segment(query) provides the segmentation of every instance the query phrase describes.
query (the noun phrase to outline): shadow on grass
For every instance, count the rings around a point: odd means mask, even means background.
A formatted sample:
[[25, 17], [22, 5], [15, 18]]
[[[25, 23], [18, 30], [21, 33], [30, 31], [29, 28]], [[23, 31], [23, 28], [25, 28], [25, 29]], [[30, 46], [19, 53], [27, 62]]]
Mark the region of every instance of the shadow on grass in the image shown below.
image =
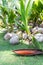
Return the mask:
[[42, 57], [43, 55], [43, 54], [35, 55], [19, 55], [14, 53], [13, 55], [12, 53], [13, 56], [18, 57], [35, 57], [39, 56]]
[[20, 55], [13, 53], [15, 54], [11, 54], [13, 55], [17, 57], [17, 56], [20, 57], [28, 57], [37, 56], [35, 55]]

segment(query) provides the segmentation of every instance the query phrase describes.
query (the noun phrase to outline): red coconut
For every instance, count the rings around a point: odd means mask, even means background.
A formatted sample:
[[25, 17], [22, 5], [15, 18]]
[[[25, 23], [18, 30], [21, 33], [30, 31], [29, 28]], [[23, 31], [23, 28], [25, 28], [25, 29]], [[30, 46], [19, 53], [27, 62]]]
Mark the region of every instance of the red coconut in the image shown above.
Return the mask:
[[20, 50], [16, 50], [12, 51], [19, 55], [32, 55], [43, 54], [43, 51], [42, 50], [38, 50], [30, 49], [22, 49]]

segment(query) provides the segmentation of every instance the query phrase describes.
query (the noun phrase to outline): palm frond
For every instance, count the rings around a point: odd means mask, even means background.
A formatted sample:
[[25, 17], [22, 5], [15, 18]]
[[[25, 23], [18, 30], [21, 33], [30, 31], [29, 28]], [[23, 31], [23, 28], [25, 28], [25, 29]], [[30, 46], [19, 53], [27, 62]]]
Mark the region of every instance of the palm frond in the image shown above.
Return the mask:
[[25, 25], [26, 20], [25, 17], [25, 6], [23, 0], [20, 0], [20, 4], [21, 16], [23, 22]]
[[35, 48], [40, 49], [41, 49], [41, 46], [39, 41], [37, 41], [33, 36], [32, 41], [32, 43]]
[[8, 7], [8, 3], [7, 0], [2, 0], [2, 5], [6, 7], [7, 5]]
[[10, 9], [8, 16], [8, 22], [10, 23], [14, 23], [14, 19], [16, 16], [16, 15], [12, 9]]
[[30, 16], [32, 8], [32, 7], [34, 0], [29, 0], [27, 4], [26, 11], [25, 15], [26, 13], [26, 17], [27, 19], [29, 15]]

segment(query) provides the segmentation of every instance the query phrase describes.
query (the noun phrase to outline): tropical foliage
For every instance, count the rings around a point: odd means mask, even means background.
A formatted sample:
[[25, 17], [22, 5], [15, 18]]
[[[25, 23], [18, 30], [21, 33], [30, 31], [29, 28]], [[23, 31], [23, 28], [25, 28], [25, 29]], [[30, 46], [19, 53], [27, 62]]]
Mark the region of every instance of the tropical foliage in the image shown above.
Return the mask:
[[11, 29], [11, 31], [13, 31], [13, 27], [14, 19], [16, 16], [16, 15], [13, 9], [9, 7], [8, 6], [8, 2], [5, 0], [6, 1], [2, 1], [2, 5], [0, 5], [1, 13], [0, 17], [3, 21], [5, 28], [6, 26], [9, 32], [9, 26]]
[[30, 20], [31, 18], [34, 22], [34, 27], [37, 22], [38, 25], [42, 22], [43, 18], [43, 12], [42, 14], [43, 9], [43, 5], [41, 1], [42, 0], [35, 0], [33, 4], [31, 15]]
[[[43, 21], [43, 0], [1, 0], [3, 2], [0, 4], [0, 19], [2, 19], [4, 24], [3, 27], [7, 28], [8, 32], [14, 32], [14, 24], [16, 28], [18, 26], [17, 31], [18, 29], [24, 33], [25, 32], [26, 34], [31, 36], [30, 26], [29, 26], [30, 20], [32, 20], [33, 27], [37, 24], [40, 25], [42, 22]], [[36, 47], [41, 49], [39, 42], [33, 37], [32, 41], [34, 46], [36, 46]], [[34, 42], [36, 43], [34, 44]], [[16, 3], [15, 3], [16, 2]], [[12, 3], [13, 3], [13, 4]], [[32, 35], [33, 35], [33, 34]], [[35, 42], [36, 41], [36, 42]]]
[[[19, 2], [19, 7], [17, 11], [19, 13], [21, 22], [22, 22], [22, 25], [21, 26], [23, 29], [24, 30], [28, 33], [26, 34], [30, 34], [30, 32], [28, 26], [28, 20], [31, 14], [32, 7], [33, 3], [34, 0], [30, 0], [30, 1], [27, 0], [28, 3], [25, 2], [27, 1], [21, 0]], [[26, 5], [25, 6], [25, 4], [26, 4]]]

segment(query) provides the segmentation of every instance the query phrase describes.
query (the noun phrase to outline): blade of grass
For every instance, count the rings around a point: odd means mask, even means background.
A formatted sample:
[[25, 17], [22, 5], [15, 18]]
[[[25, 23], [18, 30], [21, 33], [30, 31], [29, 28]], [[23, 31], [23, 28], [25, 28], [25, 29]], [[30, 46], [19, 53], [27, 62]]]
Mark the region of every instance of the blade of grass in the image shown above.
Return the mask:
[[39, 41], [37, 41], [33, 36], [32, 41], [32, 43], [35, 48], [38, 49], [42, 49]]

